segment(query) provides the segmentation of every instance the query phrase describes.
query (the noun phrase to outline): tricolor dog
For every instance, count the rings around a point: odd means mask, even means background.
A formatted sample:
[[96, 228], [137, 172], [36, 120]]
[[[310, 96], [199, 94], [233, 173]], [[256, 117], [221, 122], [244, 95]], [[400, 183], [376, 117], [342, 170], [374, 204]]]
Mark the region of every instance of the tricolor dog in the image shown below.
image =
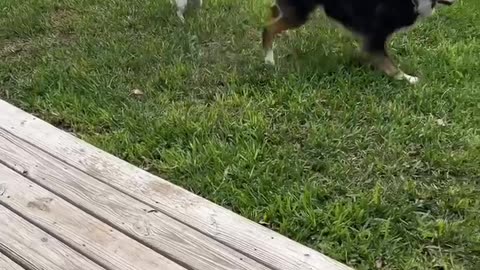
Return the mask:
[[388, 55], [387, 48], [387, 40], [398, 30], [411, 26], [420, 18], [431, 15], [438, 4], [451, 5], [456, 0], [276, 0], [276, 4], [271, 7], [271, 23], [263, 30], [263, 46], [266, 52], [265, 63], [274, 64], [273, 42], [276, 36], [284, 31], [300, 27], [307, 22], [310, 14], [318, 8], [322, 8], [327, 16], [336, 21], [360, 37], [363, 42], [363, 49], [370, 57], [374, 66], [391, 77], [401, 80], [405, 80], [413, 84], [417, 83], [419, 79], [403, 72], [397, 67]]

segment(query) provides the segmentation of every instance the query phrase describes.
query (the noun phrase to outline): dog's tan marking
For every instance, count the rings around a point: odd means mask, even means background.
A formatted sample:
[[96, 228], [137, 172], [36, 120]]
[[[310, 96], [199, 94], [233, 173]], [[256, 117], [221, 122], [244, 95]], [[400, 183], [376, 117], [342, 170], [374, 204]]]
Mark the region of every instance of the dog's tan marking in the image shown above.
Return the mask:
[[266, 53], [265, 62], [273, 65], [274, 61], [273, 44], [276, 36], [287, 30], [297, 28], [304, 24], [299, 22], [296, 18], [285, 17], [282, 12], [282, 10], [277, 6], [275, 5], [271, 7], [270, 22], [265, 28], [262, 37], [262, 41], [263, 47]]

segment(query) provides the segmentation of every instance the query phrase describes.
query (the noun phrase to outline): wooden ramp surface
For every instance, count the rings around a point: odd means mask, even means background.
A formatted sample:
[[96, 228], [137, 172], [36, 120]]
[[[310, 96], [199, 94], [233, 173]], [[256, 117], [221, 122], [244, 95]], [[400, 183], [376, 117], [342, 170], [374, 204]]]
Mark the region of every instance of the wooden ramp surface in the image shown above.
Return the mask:
[[351, 269], [317, 252], [170, 183], [94, 147], [5, 102], [0, 99], [0, 270], [32, 269], [61, 270], [79, 269], [138, 270], [179, 270], [184, 269], [207, 270], [247, 269], [304, 270]]

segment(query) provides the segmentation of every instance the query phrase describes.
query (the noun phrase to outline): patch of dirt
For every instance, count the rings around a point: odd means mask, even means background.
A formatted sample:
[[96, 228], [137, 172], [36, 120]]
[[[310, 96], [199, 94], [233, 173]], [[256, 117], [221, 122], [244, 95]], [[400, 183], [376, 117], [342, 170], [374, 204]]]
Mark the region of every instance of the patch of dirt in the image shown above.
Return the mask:
[[50, 47], [56, 44], [65, 45], [71, 45], [75, 40], [73, 33], [74, 31], [73, 26], [73, 22], [77, 16], [73, 11], [62, 9], [57, 9], [51, 14], [50, 21], [52, 28], [51, 34], [36, 36], [29, 38], [24, 38], [12, 39], [0, 42], [0, 58], [14, 58], [23, 59], [30, 58], [36, 54], [40, 47], [45, 46]]
[[35, 49], [30, 40], [22, 39], [16, 39], [18, 40], [14, 40], [8, 41], [4, 43], [0, 43], [0, 57], [11, 57], [20, 56], [18, 57], [28, 56], [32, 55], [35, 50]]
[[72, 124], [69, 123], [69, 122], [62, 118], [57, 115], [55, 115], [50, 119], [49, 120], [50, 124], [51, 124], [60, 129], [76, 137], [78, 137], [78, 136], [75, 132], [75, 130]]
[[50, 23], [52, 27], [55, 38], [62, 44], [68, 44], [72, 43], [74, 39], [73, 36], [73, 23], [77, 15], [73, 11], [61, 8], [58, 8], [51, 14], [50, 19]]
[[64, 9], [58, 8], [60, 9], [56, 9], [56, 11], [52, 13], [51, 20], [52, 26], [55, 28], [60, 28], [67, 24], [69, 24], [71, 21], [72, 16], [73, 16], [71, 11]]

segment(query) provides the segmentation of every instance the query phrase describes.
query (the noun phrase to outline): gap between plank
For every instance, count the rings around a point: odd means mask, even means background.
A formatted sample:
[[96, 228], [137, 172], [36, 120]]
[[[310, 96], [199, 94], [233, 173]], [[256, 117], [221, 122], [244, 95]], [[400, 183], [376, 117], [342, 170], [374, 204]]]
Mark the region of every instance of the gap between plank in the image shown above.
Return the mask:
[[[53, 235], [47, 232], [40, 227], [31, 222], [30, 219], [18, 214], [15, 210], [3, 204], [0, 204], [0, 214], [10, 223], [4, 227], [0, 233], [13, 243], [5, 244], [0, 243], [0, 255], [3, 254], [18, 265], [25, 269], [32, 270], [40, 270], [54, 266], [55, 269], [62, 270], [61, 265], [65, 266], [70, 264], [76, 269], [80, 269], [87, 267], [86, 269], [109, 270], [67, 245], [62, 241]], [[12, 170], [11, 175], [17, 175]], [[16, 233], [14, 228], [18, 229]], [[14, 224], [19, 227], [12, 226]], [[65, 257], [60, 255], [61, 254], [65, 255]]]
[[[45, 228], [41, 225], [29, 218], [24, 215], [20, 212], [7, 205], [0, 200], [0, 205], [4, 207], [20, 217], [21, 218], [38, 228], [47, 234], [51, 236], [68, 247], [82, 255], [93, 262], [106, 270], [116, 270], [111, 268], [110, 268], [95, 259], [84, 253], [79, 249], [78, 249], [73, 245], [64, 240], [56, 234]], [[4, 165], [6, 167], [11, 169], [10, 167], [6, 165], [0, 159], [0, 164]], [[13, 171], [21, 176], [23, 176], [23, 175], [12, 169]], [[35, 269], [34, 265], [33, 268], [27, 268], [30, 269]], [[27, 179], [31, 182], [31, 180], [25, 177]]]
[[[25, 270], [35, 270], [34, 267], [35, 266], [30, 265], [29, 267], [27, 264], [27, 262], [24, 262], [8, 254], [9, 252], [8, 252], [4, 251], [9, 247], [2, 247], [2, 245], [0, 242], [0, 255], [2, 255], [16, 264], [21, 268]], [[1, 203], [0, 204], [0, 205], [4, 206]], [[9, 270], [10, 269], [5, 269], [5, 270]], [[10, 252], [10, 253], [14, 253], [12, 252]], [[0, 269], [1, 270], [3, 270], [4, 269]]]

